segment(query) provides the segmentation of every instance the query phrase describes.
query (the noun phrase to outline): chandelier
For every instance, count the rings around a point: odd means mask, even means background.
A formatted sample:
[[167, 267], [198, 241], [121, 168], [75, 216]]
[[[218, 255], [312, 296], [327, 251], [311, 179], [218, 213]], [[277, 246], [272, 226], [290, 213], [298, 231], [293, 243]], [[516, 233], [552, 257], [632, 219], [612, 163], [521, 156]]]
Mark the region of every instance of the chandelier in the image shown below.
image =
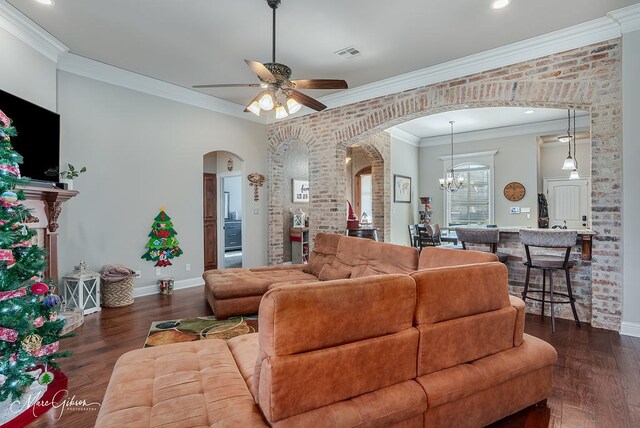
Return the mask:
[[439, 182], [441, 190], [445, 190], [449, 192], [455, 192], [462, 188], [464, 184], [464, 177], [460, 175], [461, 176], [456, 177], [455, 173], [454, 164], [454, 152], [453, 148], [454, 138], [454, 133], [453, 126], [456, 121], [450, 121], [451, 129], [451, 167], [447, 170], [445, 178], [439, 178]]

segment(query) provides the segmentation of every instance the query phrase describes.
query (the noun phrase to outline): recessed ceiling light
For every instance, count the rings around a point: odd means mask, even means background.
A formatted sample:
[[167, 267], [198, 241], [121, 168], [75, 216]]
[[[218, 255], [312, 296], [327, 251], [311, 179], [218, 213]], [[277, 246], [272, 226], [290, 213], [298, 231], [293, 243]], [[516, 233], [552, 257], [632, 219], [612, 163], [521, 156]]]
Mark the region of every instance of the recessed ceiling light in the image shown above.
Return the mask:
[[491, 4], [491, 8], [496, 9], [501, 9], [509, 5], [510, 4], [510, 0], [493, 0]]
[[54, 0], [36, 0], [37, 2], [45, 5], [49, 5], [50, 6], [55, 4]]
[[531, 110], [527, 110], [523, 113], [526, 114], [531, 114], [535, 113], [535, 111], [530, 109]]

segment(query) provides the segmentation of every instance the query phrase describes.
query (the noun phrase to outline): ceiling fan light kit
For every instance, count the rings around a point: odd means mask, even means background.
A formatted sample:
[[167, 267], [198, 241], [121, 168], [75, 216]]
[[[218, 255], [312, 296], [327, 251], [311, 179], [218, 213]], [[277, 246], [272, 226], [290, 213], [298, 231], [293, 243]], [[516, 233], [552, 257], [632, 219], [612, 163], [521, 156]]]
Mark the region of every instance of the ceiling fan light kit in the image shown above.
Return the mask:
[[347, 81], [335, 79], [320, 79], [290, 80], [292, 70], [288, 66], [276, 62], [276, 11], [282, 0], [266, 0], [273, 13], [273, 27], [272, 62], [263, 64], [257, 61], [245, 60], [246, 63], [259, 78], [261, 84], [225, 84], [197, 85], [192, 88], [241, 87], [261, 87], [265, 90], [252, 100], [243, 111], [253, 113], [259, 117], [261, 111], [271, 111], [275, 108], [275, 119], [281, 119], [299, 111], [303, 105], [317, 111], [325, 110], [327, 106], [295, 89], [348, 89]]

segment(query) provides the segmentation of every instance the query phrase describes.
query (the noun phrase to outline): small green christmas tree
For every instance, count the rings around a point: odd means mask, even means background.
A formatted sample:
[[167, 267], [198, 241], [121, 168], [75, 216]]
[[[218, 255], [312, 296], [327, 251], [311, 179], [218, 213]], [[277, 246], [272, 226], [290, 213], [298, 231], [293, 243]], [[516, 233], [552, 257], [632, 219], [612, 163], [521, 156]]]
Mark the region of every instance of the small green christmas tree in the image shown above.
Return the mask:
[[49, 384], [53, 379], [53, 374], [48, 372], [47, 368], [57, 368], [54, 359], [69, 355], [68, 351], [58, 353], [60, 334], [65, 322], [57, 319], [57, 310], [61, 299], [53, 293], [56, 288], [41, 281], [41, 273], [46, 265], [44, 251], [32, 245], [30, 240], [36, 231], [28, 228], [22, 223], [30, 214], [22, 204], [25, 196], [23, 191], [16, 191], [16, 186], [25, 182], [20, 176], [18, 164], [22, 162], [22, 158], [12, 147], [10, 139], [18, 134], [8, 117], [0, 110], [0, 402], [20, 399], [34, 380], [34, 376], [28, 372], [35, 372], [38, 365], [45, 370], [38, 380], [42, 384]]
[[173, 228], [173, 224], [170, 217], [166, 213], [162, 207], [160, 212], [156, 217], [151, 231], [148, 236], [151, 237], [145, 247], [149, 250], [144, 253], [141, 258], [150, 261], [156, 261], [155, 266], [163, 267], [172, 265], [170, 259], [180, 256], [183, 252], [178, 245], [178, 241], [174, 236], [178, 234]]

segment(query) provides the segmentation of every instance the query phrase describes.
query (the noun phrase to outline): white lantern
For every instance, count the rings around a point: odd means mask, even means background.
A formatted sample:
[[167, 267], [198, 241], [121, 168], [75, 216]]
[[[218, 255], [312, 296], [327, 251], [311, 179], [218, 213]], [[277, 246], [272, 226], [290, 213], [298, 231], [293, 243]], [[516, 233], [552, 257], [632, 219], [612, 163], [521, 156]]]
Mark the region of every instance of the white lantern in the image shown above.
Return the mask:
[[75, 308], [79, 308], [83, 310], [85, 315], [101, 310], [100, 287], [100, 274], [87, 269], [87, 264], [82, 261], [79, 265], [74, 266], [75, 270], [62, 278], [63, 282], [63, 298], [67, 309]]

